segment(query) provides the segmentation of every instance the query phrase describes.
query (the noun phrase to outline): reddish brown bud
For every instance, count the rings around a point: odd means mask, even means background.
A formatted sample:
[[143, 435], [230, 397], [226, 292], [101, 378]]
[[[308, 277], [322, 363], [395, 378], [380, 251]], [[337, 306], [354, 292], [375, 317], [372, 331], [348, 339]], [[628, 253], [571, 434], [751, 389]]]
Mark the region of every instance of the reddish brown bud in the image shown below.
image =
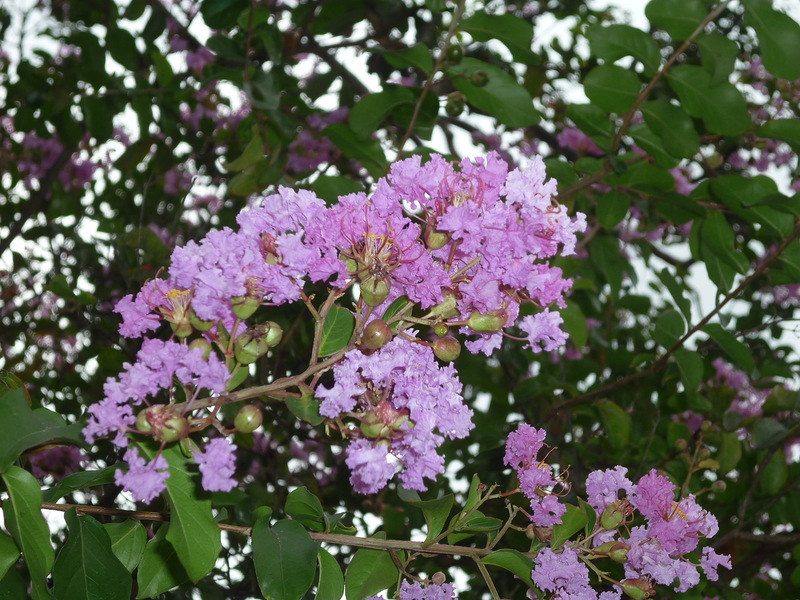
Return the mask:
[[376, 319], [367, 324], [362, 335], [362, 343], [366, 348], [374, 350], [381, 348], [392, 339], [393, 333], [388, 324], [384, 320]]
[[455, 360], [460, 354], [461, 350], [461, 346], [458, 340], [452, 337], [447, 336], [438, 338], [433, 342], [432, 346], [435, 356], [439, 359], [445, 362], [450, 362]]

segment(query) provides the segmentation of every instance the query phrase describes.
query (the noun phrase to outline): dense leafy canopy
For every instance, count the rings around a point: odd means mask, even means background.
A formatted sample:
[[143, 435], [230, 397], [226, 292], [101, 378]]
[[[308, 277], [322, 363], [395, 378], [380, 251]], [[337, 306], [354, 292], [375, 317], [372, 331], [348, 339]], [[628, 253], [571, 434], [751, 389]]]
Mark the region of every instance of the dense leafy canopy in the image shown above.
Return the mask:
[[[556, 548], [598, 532], [600, 516], [585, 500], [588, 474], [622, 465], [634, 482], [655, 468], [717, 519], [720, 532], [704, 543], [731, 557], [733, 567], [685, 592], [671, 582], [657, 584], [657, 598], [788, 599], [800, 596], [800, 423], [796, 312], [800, 299], [800, 60], [800, 24], [770, 0], [650, 0], [644, 26], [625, 23], [617, 11], [575, 1], [338, 0], [334, 2], [267, 0], [122, 0], [103, 2], [44, 0], [33, 5], [0, 5], [0, 369], [0, 487], [5, 531], [0, 531], [0, 598], [176, 598], [363, 599], [375, 593], [406, 594], [413, 576], [438, 586], [437, 570], [456, 582], [459, 598], [553, 596], [530, 576]], [[453, 361], [476, 427], [466, 435], [439, 436], [448, 474], [426, 479], [427, 491], [392, 480], [376, 493], [358, 494], [344, 459], [347, 435], [394, 439], [409, 413], [348, 431], [341, 416], [320, 415], [322, 388], [330, 389], [348, 350], [380, 357], [385, 339], [416, 327], [429, 347], [447, 331], [496, 331], [485, 322], [461, 323], [403, 295], [380, 312], [389, 332], [365, 327], [371, 310], [333, 293], [321, 278], [305, 283], [302, 302], [262, 302], [250, 346], [220, 325], [215, 331], [230, 378], [225, 388], [198, 399], [181, 373], [154, 401], [207, 412], [197, 421], [138, 421], [123, 450], [105, 435], [82, 435], [107, 382], [134, 362], [143, 342], [120, 335], [116, 303], [166, 275], [173, 251], [216, 230], [238, 229], [237, 214], [280, 189], [308, 190], [334, 212], [342, 195], [370, 192], [401, 158], [442, 154], [448, 162], [490, 153], [524, 169], [538, 156], [557, 187], [552, 210], [587, 217], [574, 254], [546, 254], [573, 284], [559, 313], [568, 342], [544, 353], [508, 336], [491, 356], [463, 351]], [[504, 465], [505, 440], [521, 421], [547, 430], [555, 487], [567, 511], [554, 527], [531, 526], [514, 471]], [[120, 484], [145, 461], [161, 461], [166, 488], [136, 504]], [[235, 463], [217, 463], [209, 446], [228, 437], [238, 446]], [[366, 298], [381, 295], [381, 281], [348, 266]], [[180, 340], [179, 319], [172, 331], [164, 325], [149, 337]], [[230, 467], [237, 485], [207, 483]], [[621, 566], [602, 563], [615, 581], [624, 577]], [[522, 305], [523, 320], [547, 307]], [[700, 548], [683, 559], [698, 564]]]

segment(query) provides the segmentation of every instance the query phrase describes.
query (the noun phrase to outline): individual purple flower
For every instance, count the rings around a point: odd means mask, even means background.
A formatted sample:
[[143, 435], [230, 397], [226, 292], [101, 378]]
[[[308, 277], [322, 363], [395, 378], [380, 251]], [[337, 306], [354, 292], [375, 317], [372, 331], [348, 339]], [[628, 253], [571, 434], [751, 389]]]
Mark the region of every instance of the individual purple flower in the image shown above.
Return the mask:
[[547, 495], [539, 502], [533, 502], [531, 520], [534, 524], [540, 527], [549, 527], [561, 523], [563, 515], [566, 513], [566, 506], [559, 502], [558, 498], [554, 495]]
[[663, 518], [669, 514], [674, 502], [674, 493], [676, 486], [667, 478], [656, 473], [654, 468], [647, 475], [643, 476], [635, 486], [630, 499], [633, 506], [645, 516], [651, 519]]
[[574, 151], [580, 156], [588, 155], [591, 156], [603, 156], [603, 151], [599, 149], [591, 138], [578, 129], [570, 126], [565, 128], [557, 134], [557, 142], [561, 147], [570, 149]]
[[440, 584], [429, 582], [424, 585], [419, 582], [409, 583], [409, 580], [404, 580], [401, 585], [397, 595], [397, 600], [452, 600], [456, 598], [455, 586], [451, 583], [444, 583]]
[[84, 462], [85, 457], [81, 449], [75, 446], [59, 446], [34, 452], [29, 455], [29, 460], [32, 474], [37, 478], [42, 478], [46, 475], [52, 475], [56, 481], [60, 481], [65, 477], [79, 470]]
[[232, 490], [236, 485], [233, 475], [235, 470], [235, 447], [226, 438], [214, 438], [207, 443], [203, 451], [196, 451], [193, 456], [194, 461], [198, 464], [202, 477], [202, 485], [205, 490], [213, 492], [227, 492]]
[[589, 503], [596, 511], [599, 516], [609, 504], [620, 499], [620, 492], [624, 492], [627, 498], [633, 493], [633, 483], [626, 477], [627, 467], [617, 466], [611, 469], [591, 471], [586, 480], [586, 491]]
[[519, 328], [527, 334], [527, 347], [531, 349], [534, 353], [538, 353], [542, 351], [551, 351], [555, 350], [566, 343], [567, 339], [567, 335], [561, 328], [563, 320], [559, 312], [551, 312], [546, 309], [545, 311], [524, 317], [520, 323]]
[[517, 429], [509, 434], [507, 438], [504, 460], [504, 464], [518, 470], [523, 468], [536, 462], [539, 451], [544, 445], [544, 441], [546, 437], [546, 433], [544, 429], [537, 429], [525, 423], [521, 423]]
[[558, 554], [548, 547], [544, 547], [538, 553], [534, 561], [534, 567], [531, 577], [536, 586], [545, 591], [554, 593], [555, 597], [568, 598], [596, 598], [596, 593], [589, 585], [589, 572], [587, 566], [579, 560], [577, 551], [571, 548], [565, 548]]
[[166, 488], [166, 481], [169, 475], [168, 470], [169, 465], [164, 457], [160, 454], [152, 461], [148, 463], [140, 456], [137, 448], [133, 447], [127, 450], [123, 458], [128, 464], [128, 471], [124, 473], [118, 469], [115, 473], [115, 482], [131, 493], [134, 499], [148, 504]]
[[729, 555], [723, 555], [719, 554], [711, 547], [703, 547], [703, 553], [700, 559], [700, 564], [709, 580], [714, 581], [718, 580], [717, 568], [722, 567], [729, 569], [731, 569], [731, 559]]
[[350, 480], [357, 492], [367, 494], [373, 494], [383, 489], [394, 475], [397, 467], [390, 459], [388, 444], [365, 439], [356, 439], [349, 444], [346, 450], [345, 462], [352, 472]]

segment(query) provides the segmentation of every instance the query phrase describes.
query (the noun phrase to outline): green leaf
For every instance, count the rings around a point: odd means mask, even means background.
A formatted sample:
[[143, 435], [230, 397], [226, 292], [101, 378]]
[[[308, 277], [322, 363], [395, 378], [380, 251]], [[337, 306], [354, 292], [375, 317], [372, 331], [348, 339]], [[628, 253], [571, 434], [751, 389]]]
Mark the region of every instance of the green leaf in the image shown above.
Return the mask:
[[319, 177], [311, 184], [311, 188], [317, 196], [324, 200], [329, 204], [333, 204], [340, 196], [363, 191], [363, 186], [350, 178], [342, 176], [328, 175], [324, 175]]
[[699, 148], [699, 137], [690, 116], [681, 108], [672, 104], [667, 100], [663, 98], [647, 102], [640, 106], [646, 123], [654, 133], [660, 137], [665, 150], [672, 155], [681, 158], [692, 158]]
[[708, 11], [704, 4], [701, 0], [650, 0], [645, 9], [645, 15], [654, 26], [664, 29], [674, 40], [684, 40], [690, 37], [707, 15]]
[[80, 471], [72, 474], [64, 478], [53, 487], [43, 491], [44, 501], [49, 502], [56, 502], [64, 496], [71, 493], [91, 487], [109, 484], [114, 482], [114, 473], [119, 467], [118, 463], [100, 470], [88, 471]]
[[629, 130], [630, 135], [637, 145], [648, 153], [655, 161], [657, 165], [667, 169], [672, 168], [678, 164], [679, 160], [665, 150], [661, 138], [655, 134], [649, 126], [645, 123], [632, 124]]
[[566, 307], [559, 311], [562, 317], [564, 330], [569, 336], [570, 341], [578, 348], [582, 348], [587, 344], [589, 332], [585, 317], [578, 304], [571, 300], [569, 300]]
[[13, 538], [17, 546], [21, 550], [30, 573], [33, 586], [33, 600], [41, 600], [50, 598], [46, 581], [54, 562], [54, 551], [50, 541], [50, 532], [41, 512], [42, 497], [39, 484], [31, 474], [17, 466], [12, 466], [2, 475], [9, 498], [3, 503], [3, 512], [6, 527]]
[[711, 75], [701, 66], [681, 65], [671, 69], [667, 76], [669, 83], [678, 96], [684, 109], [693, 116], [702, 118], [706, 127], [710, 132], [733, 136], [738, 135], [748, 130], [752, 123], [746, 101], [741, 92], [732, 84], [726, 81], [712, 85]]
[[[195, 582], [206, 576], [213, 568], [221, 548], [221, 535], [213, 516], [210, 499], [201, 499], [198, 488], [196, 474], [190, 471], [191, 461], [183, 455], [178, 444], [162, 449], [161, 453], [169, 464], [169, 477], [166, 483], [171, 515], [170, 526], [166, 538], [174, 548], [190, 579]], [[149, 460], [155, 460], [158, 446], [142, 443], [137, 445], [143, 455]]]
[[762, 203], [769, 203], [768, 199], [773, 198], [778, 207], [786, 203], [786, 198], [778, 194], [778, 188], [776, 182], [770, 177], [759, 175], [752, 177], [744, 177], [740, 175], [727, 175], [712, 180], [710, 184], [712, 195], [734, 211], [738, 215], [751, 222], [757, 223], [769, 229], [782, 239], [788, 236], [793, 232], [794, 221], [790, 210], [781, 210]]
[[502, 520], [492, 517], [487, 517], [480, 511], [475, 511], [459, 525], [458, 531], [465, 533], [488, 533], [499, 530], [503, 524]]
[[314, 495], [305, 487], [300, 487], [290, 492], [286, 501], [285, 510], [286, 514], [299, 522], [309, 529], [316, 531], [325, 531], [325, 525], [324, 510], [318, 498]]
[[396, 51], [385, 50], [381, 49], [376, 50], [395, 68], [402, 69], [410, 67], [419, 69], [426, 74], [430, 74], [433, 69], [433, 60], [431, 56], [430, 49], [423, 43], [419, 43], [411, 47]]
[[[369, 596], [374, 595], [388, 588], [396, 583], [399, 572], [388, 552], [380, 550], [361, 548], [356, 552], [347, 568], [345, 579], [345, 592], [346, 600], [363, 600]], [[381, 533], [372, 537], [384, 539], [386, 535]]]
[[704, 369], [703, 360], [696, 352], [681, 349], [676, 351], [673, 355], [677, 363], [681, 376], [684, 387], [688, 392], [692, 393], [696, 391], [702, 381]]
[[28, 584], [17, 569], [10, 569], [4, 578], [0, 579], [0, 600], [19, 600], [28, 597], [27, 592]]
[[750, 350], [732, 334], [724, 330], [720, 324], [716, 323], [710, 323], [703, 327], [703, 331], [709, 335], [731, 359], [737, 366], [748, 374], [751, 374], [755, 368], [755, 364]]
[[614, 65], [600, 65], [591, 70], [583, 80], [584, 90], [589, 100], [607, 112], [621, 114], [627, 112], [635, 101], [643, 85], [638, 76], [630, 70]]
[[88, 515], [79, 517], [74, 508], [66, 513], [65, 517], [69, 532], [67, 540], [61, 549], [53, 569], [53, 592], [56, 600], [70, 600], [78, 598], [112, 600], [129, 600], [132, 584], [131, 575], [112, 552], [110, 539], [100, 523]]
[[612, 191], [598, 197], [597, 214], [598, 222], [606, 229], [611, 230], [615, 228], [624, 218], [628, 214], [631, 204], [630, 196], [617, 191]]
[[313, 541], [303, 526], [298, 522], [284, 519], [277, 522], [273, 527], [269, 527], [268, 520], [262, 517], [256, 521], [252, 534], [253, 558], [259, 586], [266, 600], [300, 600], [314, 582], [319, 544]]
[[128, 571], [132, 572], [139, 564], [143, 557], [147, 540], [147, 535], [144, 526], [138, 521], [130, 519], [119, 523], [105, 523], [103, 526], [111, 541], [111, 550]]
[[338, 306], [333, 306], [325, 319], [323, 325], [319, 356], [323, 357], [331, 355], [345, 348], [349, 342], [355, 329], [355, 319], [352, 313], [346, 309]]
[[597, 407], [600, 413], [601, 419], [609, 441], [612, 448], [619, 449], [625, 447], [629, 444], [632, 425], [632, 421], [631, 416], [624, 411], [619, 405], [609, 400], [598, 401]]
[[[501, 123], [509, 127], [526, 127], [536, 124], [539, 120], [539, 115], [527, 90], [513, 77], [494, 65], [472, 58], [464, 58], [459, 64], [448, 67], [447, 73], [455, 87], [465, 95], [470, 104], [494, 117]], [[470, 80], [471, 74], [483, 71], [489, 79], [484, 86], [477, 86]]]
[[737, 43], [720, 33], [713, 32], [696, 37], [695, 42], [700, 49], [703, 68], [709, 73], [711, 85], [715, 85], [727, 81], [735, 66], [739, 53], [739, 47]]
[[477, 505], [480, 498], [481, 484], [480, 480], [477, 474], [473, 474], [468, 492], [466, 501], [463, 510], [465, 512], [470, 510]]
[[499, 41], [505, 45], [512, 55], [514, 61], [526, 64], [538, 62], [538, 57], [531, 50], [533, 38], [533, 24], [509, 13], [500, 15], [490, 14], [480, 10], [459, 23], [459, 29], [468, 33], [477, 42]]
[[108, 51], [112, 59], [128, 70], [133, 71], [137, 71], [140, 67], [140, 55], [136, 45], [135, 39], [131, 33], [125, 29], [113, 26], [108, 28], [105, 40]]
[[567, 108], [567, 115], [581, 131], [590, 137], [597, 145], [601, 149], [605, 151], [609, 151], [611, 147], [611, 143], [615, 132], [613, 125], [604, 111], [599, 107], [593, 104], [582, 104], [572, 103]]
[[684, 294], [684, 285], [666, 268], [657, 273], [660, 280], [666, 287], [673, 299], [676, 305], [684, 316], [687, 322], [691, 322], [692, 316], [691, 303]]
[[670, 309], [663, 312], [656, 320], [653, 335], [654, 340], [666, 349], [670, 348], [683, 336], [686, 331], [686, 327], [683, 318], [678, 311]]
[[720, 466], [719, 471], [719, 475], [724, 475], [736, 468], [742, 455], [742, 449], [740, 440], [737, 432], [723, 432], [718, 454], [716, 456]]
[[433, 540], [441, 533], [448, 518], [454, 502], [454, 497], [452, 493], [447, 495], [433, 500], [411, 502], [413, 506], [423, 511], [427, 526], [427, 531], [426, 542]]
[[85, 95], [81, 100], [81, 107], [85, 120], [86, 126], [93, 137], [101, 144], [113, 136], [113, 114], [109, 108], [107, 99], [90, 95]]
[[[415, 108], [421, 97], [422, 90], [404, 86], [393, 86], [387, 85], [382, 91], [362, 97], [350, 112], [349, 121], [351, 128], [360, 139], [368, 139], [389, 116], [406, 129], [410, 126]], [[431, 130], [438, 114], [439, 102], [429, 94], [424, 99], [415, 124], [415, 131], [425, 139], [429, 139]]]
[[800, 54], [800, 24], [785, 13], [775, 10], [772, 5], [772, 0], [744, 0], [745, 12], [745, 25], [755, 28], [764, 65], [769, 72], [779, 78], [791, 80], [800, 79], [800, 62], [798, 58]]
[[[386, 309], [381, 317], [383, 321], [388, 322], [396, 315], [405, 307], [409, 304], [409, 299], [404, 295], [394, 300]], [[391, 324], [395, 326], [395, 323]]]
[[154, 537], [147, 542], [137, 573], [138, 592], [137, 599], [148, 599], [159, 595], [187, 581], [189, 577], [183, 567], [175, 549], [166, 539], [170, 525], [170, 523], [165, 523], [159, 528]]
[[341, 600], [344, 594], [344, 577], [340, 566], [337, 560], [324, 548], [319, 548], [318, 558], [320, 574], [315, 599], [318, 600]]
[[4, 533], [0, 531], [0, 579], [1, 581], [9, 569], [16, 564], [20, 556], [20, 551], [12, 538]]
[[305, 393], [298, 398], [287, 396], [284, 400], [290, 411], [297, 417], [315, 426], [320, 424], [326, 419], [319, 414], [320, 401], [310, 393]]
[[704, 258], [708, 255], [715, 256], [740, 273], [744, 273], [749, 266], [747, 260], [741, 253], [736, 251], [734, 246], [735, 236], [733, 231], [724, 214], [719, 210], [709, 211], [707, 217], [702, 221], [700, 237], [701, 247], [705, 249]]
[[587, 516], [581, 508], [573, 505], [566, 505], [566, 511], [562, 518], [562, 523], [553, 526], [553, 532], [552, 539], [550, 544], [552, 548], [558, 548], [564, 544], [571, 536], [583, 529], [588, 520]]
[[788, 469], [784, 452], [780, 451], [774, 452], [764, 468], [763, 475], [760, 482], [761, 490], [768, 496], [774, 496], [778, 494], [786, 483], [788, 478]]
[[755, 449], [763, 449], [781, 442], [788, 434], [787, 428], [780, 422], [774, 419], [768, 418], [758, 418], [750, 429], [751, 441]]
[[388, 163], [380, 143], [374, 139], [363, 140], [349, 127], [342, 123], [335, 123], [325, 128], [321, 133], [332, 141], [334, 145], [348, 157], [360, 161], [364, 168], [375, 178], [385, 175], [388, 168]]
[[24, 389], [20, 388], [0, 393], [0, 473], [7, 471], [16, 459], [27, 449], [54, 441], [72, 442], [81, 446], [84, 442], [82, 434], [83, 424], [79, 422], [68, 425], [62, 416], [44, 408], [31, 409]]
[[627, 56], [632, 56], [643, 64], [645, 75], [652, 76], [658, 69], [661, 62], [661, 56], [658, 46], [648, 33], [630, 26], [622, 24], [607, 26], [596, 25], [589, 27], [586, 34], [591, 46], [592, 53], [605, 61], [612, 62]]
[[223, 164], [224, 168], [230, 172], [239, 172], [260, 162], [265, 156], [264, 144], [258, 129], [255, 125], [252, 129], [252, 136], [249, 142], [240, 156], [234, 160]]
[[497, 566], [509, 571], [518, 577], [532, 589], [534, 586], [531, 576], [534, 565], [532, 560], [517, 550], [509, 549], [500, 549], [482, 558], [480, 562], [484, 564]]

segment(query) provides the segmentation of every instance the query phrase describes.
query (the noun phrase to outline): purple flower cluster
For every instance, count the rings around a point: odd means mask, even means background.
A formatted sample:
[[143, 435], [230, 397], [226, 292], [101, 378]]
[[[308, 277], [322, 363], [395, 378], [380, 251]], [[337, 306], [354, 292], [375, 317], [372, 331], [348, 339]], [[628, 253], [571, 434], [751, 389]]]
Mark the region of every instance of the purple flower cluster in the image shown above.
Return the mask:
[[303, 173], [313, 171], [321, 165], [330, 164], [340, 157], [341, 153], [329, 139], [321, 134], [322, 130], [329, 125], [341, 122], [347, 118], [349, 111], [348, 107], [342, 107], [331, 113], [326, 115], [315, 113], [306, 118], [307, 125], [289, 145], [289, 153], [287, 166], [290, 172], [297, 173]]
[[763, 404], [771, 393], [771, 389], [758, 389], [753, 386], [751, 381], [746, 373], [735, 368], [721, 358], [717, 358], [713, 363], [716, 373], [713, 381], [718, 385], [725, 385], [735, 391], [736, 394], [728, 411], [739, 412], [743, 417], [761, 416]]
[[329, 418], [349, 417], [360, 422], [360, 427], [348, 432], [353, 439], [346, 451], [346, 462], [351, 471], [351, 483], [359, 493], [375, 493], [384, 487], [400, 465], [402, 469], [398, 477], [407, 489], [426, 490], [425, 478], [433, 479], [444, 470], [444, 460], [436, 451], [446, 437], [452, 439], [465, 437], [473, 427], [471, 420], [472, 412], [464, 403], [460, 392], [462, 387], [452, 365], [439, 367], [429, 347], [397, 337], [375, 353], [367, 355], [358, 350], [348, 351], [343, 361], [334, 368], [335, 383], [331, 389], [319, 388], [316, 394], [322, 399], [320, 414]]
[[[455, 586], [450, 583], [440, 583], [429, 582], [425, 585], [419, 582], [409, 583], [409, 580], [403, 580], [397, 593], [396, 600], [454, 600], [456, 597]], [[379, 596], [370, 596], [366, 600], [384, 600]]]
[[513, 468], [517, 473], [520, 489], [531, 500], [532, 522], [539, 527], [548, 527], [561, 523], [561, 518], [567, 509], [551, 491], [561, 485], [560, 479], [554, 476], [551, 466], [537, 456], [544, 447], [545, 431], [523, 423], [515, 431], [510, 433], [507, 440], [504, 464]]

